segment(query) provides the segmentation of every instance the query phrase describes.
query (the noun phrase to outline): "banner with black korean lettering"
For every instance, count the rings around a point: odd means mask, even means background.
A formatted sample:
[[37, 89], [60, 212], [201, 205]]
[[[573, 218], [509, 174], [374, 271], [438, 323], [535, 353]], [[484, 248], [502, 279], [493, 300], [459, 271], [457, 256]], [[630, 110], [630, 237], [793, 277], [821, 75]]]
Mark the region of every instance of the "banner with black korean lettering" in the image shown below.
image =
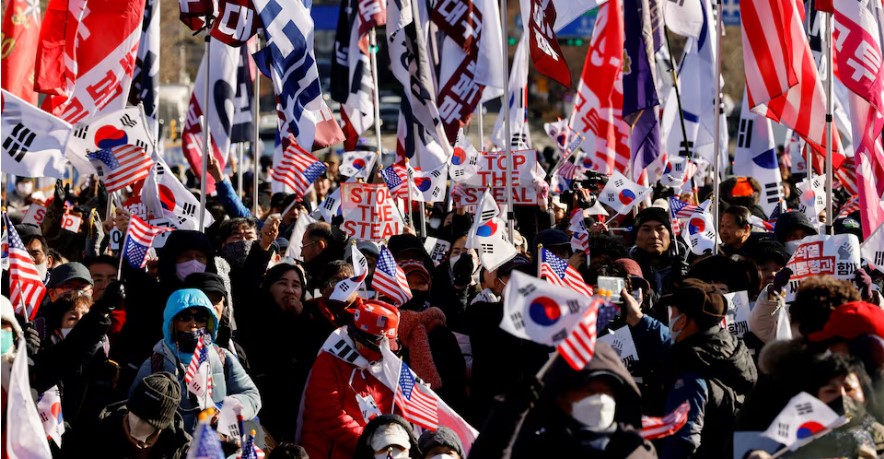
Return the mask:
[[746, 333], [750, 331], [749, 326], [749, 319], [750, 307], [747, 290], [724, 294], [724, 296], [727, 301], [728, 307], [725, 319], [725, 324], [729, 332], [733, 335], [739, 338], [743, 338]]
[[341, 207], [344, 220], [341, 229], [348, 235], [357, 239], [380, 241], [402, 233], [405, 227], [400, 214], [386, 185], [382, 184], [374, 184], [343, 182], [341, 186]]
[[801, 240], [799, 246], [792, 255], [786, 267], [793, 271], [786, 290], [786, 302], [794, 301], [795, 294], [803, 281], [809, 278], [825, 275], [830, 275], [842, 280], [852, 281], [856, 270], [860, 265], [860, 249], [859, 242], [856, 236], [851, 234], [841, 234], [832, 236], [826, 235], [809, 236]]
[[[506, 189], [507, 161], [504, 151], [484, 152], [479, 156], [476, 174], [466, 181], [458, 185], [452, 195], [457, 206], [471, 206], [479, 203], [483, 193], [489, 186], [496, 202], [507, 203]], [[513, 162], [512, 184], [513, 188], [513, 204], [518, 205], [535, 205], [537, 201], [537, 194], [534, 183], [536, 160], [536, 150], [530, 150], [520, 150], [512, 152]]]

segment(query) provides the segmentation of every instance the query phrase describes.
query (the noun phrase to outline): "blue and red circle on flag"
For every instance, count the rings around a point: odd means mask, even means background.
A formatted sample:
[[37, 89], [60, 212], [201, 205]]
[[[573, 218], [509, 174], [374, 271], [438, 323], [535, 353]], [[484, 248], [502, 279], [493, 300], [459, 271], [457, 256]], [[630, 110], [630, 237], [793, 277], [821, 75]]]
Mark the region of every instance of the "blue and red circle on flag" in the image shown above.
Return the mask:
[[94, 138], [94, 142], [100, 149], [108, 150], [128, 143], [128, 138], [125, 131], [111, 125], [105, 125], [96, 130]]
[[477, 228], [477, 236], [484, 237], [489, 237], [495, 234], [498, 230], [499, 225], [492, 220], [489, 221]]
[[814, 421], [808, 421], [801, 424], [796, 431], [796, 435], [798, 439], [803, 439], [811, 437], [816, 434], [825, 429], [825, 426], [818, 422]]
[[634, 192], [629, 189], [624, 189], [619, 194], [619, 199], [622, 204], [627, 205], [633, 202], [636, 197]]
[[560, 305], [554, 300], [548, 297], [540, 296], [531, 301], [528, 307], [528, 313], [531, 320], [535, 323], [542, 326], [552, 326], [558, 322], [562, 315]]
[[465, 163], [466, 159], [466, 153], [464, 149], [460, 147], [455, 147], [453, 153], [451, 161], [452, 164], [457, 166]]
[[690, 234], [696, 234], [702, 232], [706, 229], [706, 225], [705, 221], [701, 218], [691, 218], [688, 225]]

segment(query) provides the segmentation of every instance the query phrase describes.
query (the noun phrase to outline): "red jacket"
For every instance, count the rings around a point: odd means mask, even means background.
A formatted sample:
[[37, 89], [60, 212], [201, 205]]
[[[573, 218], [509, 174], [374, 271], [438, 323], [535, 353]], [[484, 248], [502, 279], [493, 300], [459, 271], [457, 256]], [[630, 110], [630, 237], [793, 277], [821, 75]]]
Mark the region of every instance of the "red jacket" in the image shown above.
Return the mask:
[[363, 415], [358, 396], [364, 400], [372, 399], [377, 406], [379, 414], [392, 413], [393, 405], [393, 392], [366, 370], [362, 370], [351, 364], [327, 352], [321, 351], [314, 364], [307, 382], [303, 404], [301, 435], [301, 443], [311, 459], [353, 459], [357, 442], [367, 422]]

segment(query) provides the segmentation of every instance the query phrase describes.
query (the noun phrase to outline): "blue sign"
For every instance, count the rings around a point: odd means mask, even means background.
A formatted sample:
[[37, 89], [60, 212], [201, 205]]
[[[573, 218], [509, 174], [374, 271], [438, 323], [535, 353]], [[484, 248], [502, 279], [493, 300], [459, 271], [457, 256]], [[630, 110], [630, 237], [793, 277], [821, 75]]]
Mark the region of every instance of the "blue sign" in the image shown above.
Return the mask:
[[740, 0], [722, 0], [722, 23], [726, 26], [737, 26], [741, 25], [740, 14]]

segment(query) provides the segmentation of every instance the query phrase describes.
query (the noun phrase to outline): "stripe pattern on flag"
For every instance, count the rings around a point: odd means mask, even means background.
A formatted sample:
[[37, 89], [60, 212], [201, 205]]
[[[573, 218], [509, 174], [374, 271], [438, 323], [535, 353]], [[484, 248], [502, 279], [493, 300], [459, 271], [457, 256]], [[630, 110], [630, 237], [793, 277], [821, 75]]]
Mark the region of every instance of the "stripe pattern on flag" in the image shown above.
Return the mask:
[[394, 163], [394, 164], [382, 170], [381, 174], [384, 181], [390, 190], [392, 197], [403, 199], [407, 199], [408, 195], [407, 180], [407, 168], [401, 163]]
[[137, 216], [133, 214], [130, 219], [126, 241], [123, 255], [132, 267], [137, 268], [144, 268], [147, 254], [151, 247], [154, 239], [160, 233], [171, 230], [171, 228], [154, 226], [146, 222]]
[[327, 170], [325, 164], [320, 161], [300, 146], [291, 134], [288, 141], [288, 147], [284, 150], [282, 158], [273, 170], [272, 178], [285, 184], [294, 191], [294, 194], [299, 198], [303, 197], [309, 189], [310, 185], [322, 175]]
[[386, 246], [382, 246], [379, 254], [375, 272], [372, 279], [371, 288], [377, 292], [379, 296], [384, 296], [391, 300], [391, 303], [398, 306], [408, 301], [412, 296], [404, 271], [398, 265], [392, 254]]
[[686, 424], [690, 410], [689, 402], [685, 401], [672, 412], [662, 418], [658, 417], [642, 416], [642, 425], [641, 436], [646, 440], [655, 440], [669, 436], [677, 432]]
[[582, 277], [576, 269], [565, 260], [559, 258], [550, 252], [545, 248], [541, 248], [540, 277], [545, 277], [547, 281], [555, 285], [568, 288], [582, 294], [589, 296], [593, 296], [593, 290], [584, 282]]
[[583, 317], [577, 325], [561, 343], [557, 347], [557, 351], [574, 370], [581, 371], [589, 363], [594, 355], [594, 351], [597, 334], [597, 321], [599, 309], [605, 301], [600, 298], [596, 298], [586, 311]]
[[[190, 384], [198, 374], [201, 366], [205, 364], [210, 366], [209, 357], [209, 349], [212, 345], [210, 337], [205, 334], [201, 334], [198, 340], [192, 357], [187, 369], [185, 376], [185, 383]], [[206, 371], [207, 377], [206, 385], [207, 397], [211, 398], [213, 384], [211, 367]]]
[[128, 144], [110, 149], [103, 149], [88, 154], [87, 156], [104, 182], [108, 192], [113, 192], [119, 190], [146, 178], [154, 162], [142, 147]]
[[396, 392], [393, 400], [402, 412], [403, 417], [407, 420], [424, 428], [434, 430], [438, 428], [438, 402], [434, 396], [423, 391], [421, 385], [416, 383], [411, 368], [403, 361]]
[[9, 275], [10, 287], [10, 300], [16, 313], [33, 320], [46, 292], [43, 281], [21, 239], [11, 222], [7, 213], [3, 213], [3, 217], [6, 227], [8, 242]]

